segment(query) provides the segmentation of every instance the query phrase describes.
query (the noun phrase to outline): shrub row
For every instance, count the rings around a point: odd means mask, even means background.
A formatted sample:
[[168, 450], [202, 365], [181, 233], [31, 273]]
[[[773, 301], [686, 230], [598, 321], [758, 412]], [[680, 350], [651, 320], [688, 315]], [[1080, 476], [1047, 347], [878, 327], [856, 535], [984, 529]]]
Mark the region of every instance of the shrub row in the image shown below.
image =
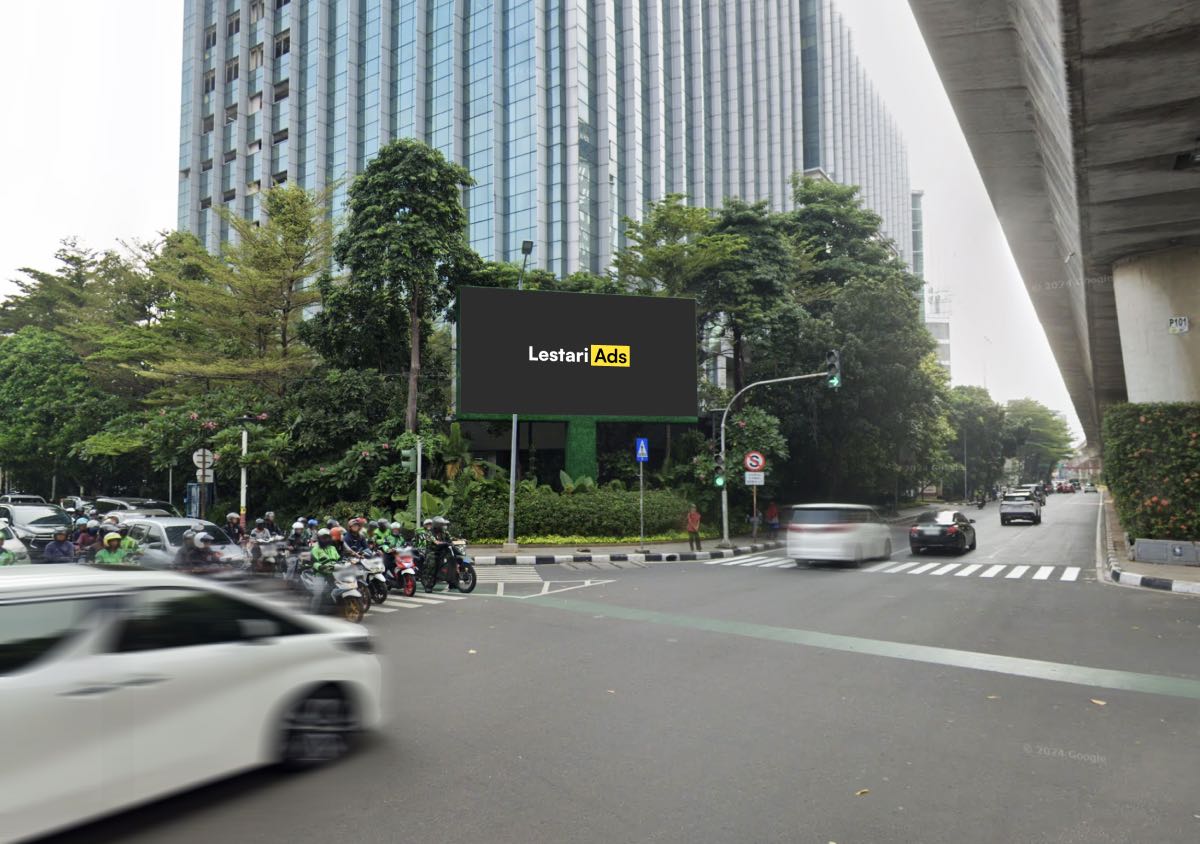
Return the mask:
[[1178, 403], [1174, 404], [1124, 404], [1109, 408], [1104, 417], [1104, 476], [1125, 530], [1135, 538], [1189, 540], [1200, 540], [1200, 403]]

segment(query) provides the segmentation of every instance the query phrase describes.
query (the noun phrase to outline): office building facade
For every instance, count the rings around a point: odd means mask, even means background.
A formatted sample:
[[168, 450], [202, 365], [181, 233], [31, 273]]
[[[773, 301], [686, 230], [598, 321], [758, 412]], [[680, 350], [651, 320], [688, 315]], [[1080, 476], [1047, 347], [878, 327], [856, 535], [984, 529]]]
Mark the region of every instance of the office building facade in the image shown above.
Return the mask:
[[285, 181], [332, 192], [335, 215], [344, 207], [347, 183], [393, 137], [419, 138], [469, 168], [476, 184], [466, 191], [470, 244], [487, 259], [519, 260], [522, 240], [534, 241], [533, 263], [562, 275], [578, 270], [604, 271], [622, 240], [622, 217], [640, 217], [647, 203], [679, 192], [698, 205], [720, 205], [726, 197], [769, 200], [776, 210], [790, 207], [792, 174], [817, 168], [839, 182], [858, 184], [905, 261], [913, 260], [906, 154], [897, 128], [854, 56], [851, 36], [830, 0], [201, 0], [185, 0], [178, 223], [214, 249], [229, 235], [215, 208], [257, 219], [262, 189]]

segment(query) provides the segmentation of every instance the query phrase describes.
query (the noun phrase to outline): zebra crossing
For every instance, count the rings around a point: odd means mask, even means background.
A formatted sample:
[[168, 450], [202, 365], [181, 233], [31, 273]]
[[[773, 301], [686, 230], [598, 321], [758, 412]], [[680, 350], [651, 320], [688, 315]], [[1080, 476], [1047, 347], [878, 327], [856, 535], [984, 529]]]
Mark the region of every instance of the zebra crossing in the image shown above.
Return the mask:
[[444, 592], [434, 592], [429, 594], [404, 597], [394, 593], [388, 597], [386, 602], [382, 604], [372, 604], [367, 614], [367, 618], [377, 614], [388, 614], [397, 612], [407, 609], [414, 609], [422, 607], [431, 607], [470, 599], [469, 595]]
[[[939, 577], [973, 578], [983, 580], [1020, 580], [1030, 582], [1076, 582], [1089, 579], [1081, 566], [1046, 564], [999, 564], [935, 561], [931, 562], [917, 561], [901, 562], [890, 560], [863, 567], [860, 571], [867, 573], [925, 575]], [[702, 561], [702, 565], [718, 567], [772, 569], [796, 566], [792, 559], [774, 554], [759, 554], [734, 558]]]
[[1065, 582], [1078, 582], [1084, 569], [1080, 566], [1067, 566], [1047, 564], [976, 564], [932, 562], [928, 563], [908, 562], [898, 564], [893, 560], [863, 568], [865, 573], [900, 574], [963, 577], [967, 578]]
[[522, 566], [477, 566], [475, 570], [478, 583], [542, 583], [543, 579], [536, 566], [520, 565]]

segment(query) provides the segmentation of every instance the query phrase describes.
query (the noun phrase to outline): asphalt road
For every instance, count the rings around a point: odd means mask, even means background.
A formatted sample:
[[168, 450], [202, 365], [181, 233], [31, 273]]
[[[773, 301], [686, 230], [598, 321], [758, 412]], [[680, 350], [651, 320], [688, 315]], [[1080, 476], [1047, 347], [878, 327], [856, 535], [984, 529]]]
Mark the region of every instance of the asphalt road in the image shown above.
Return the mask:
[[[678, 563], [616, 568], [538, 566], [545, 585], [528, 580], [508, 590], [368, 618], [389, 670], [391, 724], [343, 763], [299, 777], [262, 771], [182, 795], [54, 839], [58, 842], [513, 842], [954, 842], [1187, 842], [1199, 841], [1200, 679], [1200, 602], [1187, 597], [1111, 586], [1095, 578], [1097, 495], [1051, 496], [1041, 527], [999, 527], [996, 504], [976, 512], [979, 550], [961, 557], [910, 559], [903, 525], [891, 566], [859, 569], [786, 565], [778, 555], [736, 566]], [[997, 564], [1005, 571], [986, 579], [981, 574]]]

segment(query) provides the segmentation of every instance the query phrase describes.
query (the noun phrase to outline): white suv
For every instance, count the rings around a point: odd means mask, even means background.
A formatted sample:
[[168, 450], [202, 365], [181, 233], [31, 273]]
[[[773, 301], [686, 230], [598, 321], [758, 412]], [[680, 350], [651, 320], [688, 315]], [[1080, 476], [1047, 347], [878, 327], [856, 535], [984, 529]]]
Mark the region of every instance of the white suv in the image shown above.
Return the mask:
[[851, 562], [857, 565], [865, 560], [890, 558], [892, 550], [890, 529], [874, 509], [866, 505], [848, 504], [805, 504], [793, 507], [787, 530], [787, 556], [795, 560]]
[[1036, 525], [1041, 523], [1041, 505], [1035, 493], [1031, 490], [1024, 489], [1005, 494], [999, 508], [1001, 525], [1007, 525], [1014, 520], [1027, 520]]

